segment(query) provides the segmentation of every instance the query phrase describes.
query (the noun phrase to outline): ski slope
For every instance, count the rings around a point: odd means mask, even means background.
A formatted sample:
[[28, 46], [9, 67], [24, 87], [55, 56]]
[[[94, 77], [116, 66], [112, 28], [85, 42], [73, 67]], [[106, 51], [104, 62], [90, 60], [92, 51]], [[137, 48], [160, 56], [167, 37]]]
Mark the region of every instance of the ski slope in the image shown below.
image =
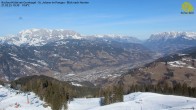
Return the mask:
[[100, 98], [91, 98], [87, 99], [85, 98], [73, 99], [75, 100], [69, 103], [71, 104], [68, 104], [68, 110], [189, 110], [192, 108], [196, 109], [196, 98], [192, 98], [179, 96], [169, 95], [165, 95], [153, 93], [147, 93], [135, 92], [137, 93], [133, 93], [124, 96], [124, 102], [121, 102], [108, 105], [104, 106], [100, 106]]
[[[108, 105], [102, 106], [100, 106], [100, 98], [76, 98], [72, 101], [68, 103], [68, 110], [191, 110], [196, 109], [196, 98], [185, 97], [179, 96], [169, 95], [165, 95], [145, 92], [145, 93], [140, 92], [136, 92], [124, 96], [124, 101]], [[33, 92], [27, 93], [20, 92], [19, 91], [4, 87], [0, 85], [0, 110], [50, 110], [52, 109], [48, 106], [49, 107], [44, 107], [45, 102], [41, 101], [38, 96], [36, 96]], [[18, 91], [19, 93], [17, 94]], [[28, 94], [28, 99], [27, 97]]]
[[[51, 108], [50, 107], [46, 107], [46, 108], [42, 106], [45, 104], [45, 102], [41, 101], [38, 96], [36, 96], [33, 92], [27, 93], [19, 92], [19, 91], [4, 87], [0, 85], [0, 110], [51, 110]], [[28, 99], [27, 97], [28, 94]]]

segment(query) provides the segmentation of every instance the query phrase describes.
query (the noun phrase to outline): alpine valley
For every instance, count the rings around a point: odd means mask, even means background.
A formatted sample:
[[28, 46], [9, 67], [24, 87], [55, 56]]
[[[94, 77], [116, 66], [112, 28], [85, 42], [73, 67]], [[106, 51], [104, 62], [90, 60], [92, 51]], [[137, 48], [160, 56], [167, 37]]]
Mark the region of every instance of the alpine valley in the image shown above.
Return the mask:
[[[190, 97], [196, 97], [196, 68], [196, 32], [167, 32], [152, 34], [149, 39], [143, 41], [130, 36], [114, 35], [82, 35], [72, 30], [56, 29], [29, 29], [22, 31], [15, 35], [0, 37], [0, 109], [12, 110], [20, 108], [25, 109], [74, 110], [108, 110], [112, 109], [117, 110], [126, 110], [130, 108], [136, 110], [148, 109], [155, 110], [165, 110], [196, 109], [195, 98], [187, 98]], [[19, 101], [15, 103], [12, 99]], [[23, 100], [27, 99], [27, 103]]]
[[124, 73], [127, 73], [131, 68], [139, 67], [156, 59], [160, 57], [171, 53], [175, 53], [178, 51], [189, 47], [196, 46], [196, 33], [192, 32], [168, 32], [153, 34], [146, 41], [142, 41], [136, 38], [130, 36], [112, 35], [96, 35], [86, 36], [70, 30], [56, 29], [28, 29], [20, 32], [16, 35], [1, 37], [0, 42], [0, 77], [2, 81], [9, 81], [14, 80], [21, 77], [33, 75], [44, 75], [56, 78], [57, 79], [65, 81], [80, 82], [89, 82], [95, 85], [100, 85], [109, 79], [112, 79], [120, 76]]
[[141, 43], [140, 45], [141, 41], [133, 37], [126, 36], [112, 35], [101, 35], [83, 36], [73, 31], [58, 29], [60, 30], [40, 29], [30, 29], [19, 32], [17, 35], [2, 37], [0, 41], [0, 76], [1, 80], [7, 81], [14, 80], [21, 77], [32, 75], [44, 75], [56, 78], [60, 80], [67, 81], [73, 81], [82, 82], [87, 81], [97, 85], [102, 83], [106, 79], [109, 77], [116, 77], [127, 71], [127, 70], [136, 66], [144, 64], [152, 60], [155, 53], [145, 47]]

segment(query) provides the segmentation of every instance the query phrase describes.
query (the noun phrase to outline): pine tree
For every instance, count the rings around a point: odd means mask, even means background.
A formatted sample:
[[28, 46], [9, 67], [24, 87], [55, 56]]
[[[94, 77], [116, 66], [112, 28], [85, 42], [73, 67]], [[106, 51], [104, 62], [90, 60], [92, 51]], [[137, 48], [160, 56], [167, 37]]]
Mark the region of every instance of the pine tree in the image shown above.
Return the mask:
[[182, 95], [185, 96], [189, 96], [188, 93], [188, 88], [186, 83], [183, 83], [182, 88]]

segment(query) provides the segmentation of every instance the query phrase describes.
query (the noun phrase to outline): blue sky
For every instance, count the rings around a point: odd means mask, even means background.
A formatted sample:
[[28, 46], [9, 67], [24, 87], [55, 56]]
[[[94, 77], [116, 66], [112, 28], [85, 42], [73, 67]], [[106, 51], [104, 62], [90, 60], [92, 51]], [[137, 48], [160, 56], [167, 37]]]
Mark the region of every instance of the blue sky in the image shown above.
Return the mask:
[[[171, 31], [191, 31], [196, 32], [196, 13], [189, 15], [184, 15], [180, 14], [181, 10], [181, 4], [186, 1], [184, 0], [125, 0], [85, 0], [91, 3], [84, 5], [80, 4], [74, 5], [33, 5], [29, 7], [15, 7], [17, 8], [0, 7], [0, 36], [4, 36], [10, 34], [15, 34], [22, 30], [32, 28], [41, 28], [60, 29], [64, 29], [73, 30], [85, 35], [100, 34], [113, 34], [128, 35], [136, 37], [140, 39], [145, 39], [149, 37], [153, 33]], [[188, 0], [195, 8], [196, 6], [196, 0]], [[49, 0], [52, 1], [63, 1], [61, 0]], [[0, 0], [1, 2], [6, 0]], [[30, 1], [32, 0], [25, 0]], [[12, 1], [8, 0], [6, 1]], [[35, 0], [33, 1], [39, 1]], [[69, 1], [75, 1], [71, 0]], [[80, 1], [86, 1], [82, 0]]]

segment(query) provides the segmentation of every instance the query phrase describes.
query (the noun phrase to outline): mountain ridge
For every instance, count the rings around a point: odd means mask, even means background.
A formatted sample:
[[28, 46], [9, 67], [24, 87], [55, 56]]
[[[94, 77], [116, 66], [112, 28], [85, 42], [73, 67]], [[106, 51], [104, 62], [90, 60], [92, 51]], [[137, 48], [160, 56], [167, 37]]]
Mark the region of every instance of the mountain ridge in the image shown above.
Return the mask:
[[164, 33], [152, 34], [151, 36], [144, 44], [144, 45], [152, 50], [156, 51], [160, 53], [168, 55], [176, 52], [183, 49], [191, 47], [196, 46], [196, 33], [194, 32], [162, 32]]
[[50, 42], [56, 41], [64, 39], [85, 39], [94, 40], [98, 39], [113, 40], [118, 41], [127, 42], [127, 41], [132, 43], [137, 42], [135, 43], [142, 42], [138, 39], [130, 36], [114, 35], [113, 34], [103, 35], [82, 35], [76, 32], [71, 30], [59, 29], [27, 29], [21, 31], [17, 34], [16, 35], [12, 35], [0, 38], [0, 42], [3, 43], [13, 44], [19, 46], [25, 44], [27, 44], [33, 46], [41, 46], [46, 44]]

